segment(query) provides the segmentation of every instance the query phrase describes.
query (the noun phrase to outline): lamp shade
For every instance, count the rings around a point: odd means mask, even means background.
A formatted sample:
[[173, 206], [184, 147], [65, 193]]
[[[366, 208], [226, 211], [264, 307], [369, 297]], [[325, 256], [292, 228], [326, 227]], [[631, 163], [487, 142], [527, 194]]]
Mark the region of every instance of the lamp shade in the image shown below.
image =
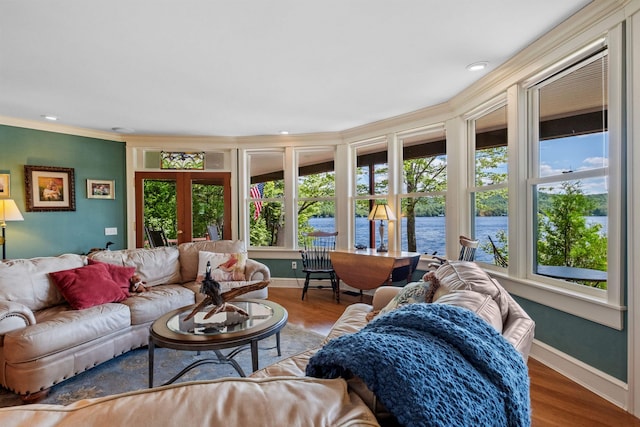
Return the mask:
[[12, 199], [0, 199], [0, 223], [4, 223], [7, 221], [23, 221], [24, 219], [14, 200]]
[[368, 220], [386, 220], [395, 221], [396, 218], [389, 206], [385, 204], [375, 204], [369, 215]]

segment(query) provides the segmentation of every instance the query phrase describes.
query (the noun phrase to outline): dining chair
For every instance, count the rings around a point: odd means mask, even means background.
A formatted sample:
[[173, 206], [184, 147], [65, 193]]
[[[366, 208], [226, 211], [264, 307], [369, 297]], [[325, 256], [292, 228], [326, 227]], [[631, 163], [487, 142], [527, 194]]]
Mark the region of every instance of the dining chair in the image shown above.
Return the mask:
[[[475, 257], [476, 251], [479, 245], [479, 240], [474, 240], [465, 236], [459, 236], [460, 250], [458, 260], [461, 261], [474, 261]], [[428, 264], [428, 270], [434, 270], [444, 264], [447, 260], [441, 257], [433, 256], [434, 261]]]
[[154, 229], [145, 225], [145, 235], [146, 233], [148, 243], [151, 248], [166, 246], [171, 246], [164, 232], [164, 230], [160, 229]]
[[213, 241], [220, 240], [219, 231], [218, 233], [218, 228], [216, 225], [212, 224], [207, 226], [208, 233], [209, 237], [209, 240]]
[[[302, 301], [308, 290], [311, 279], [324, 280], [329, 280], [337, 302], [339, 303], [339, 279], [336, 274], [331, 263], [330, 252], [335, 249], [337, 232], [312, 231], [303, 235], [303, 247], [300, 251], [305, 279], [302, 295]], [[320, 289], [326, 286], [317, 285], [316, 288]]]

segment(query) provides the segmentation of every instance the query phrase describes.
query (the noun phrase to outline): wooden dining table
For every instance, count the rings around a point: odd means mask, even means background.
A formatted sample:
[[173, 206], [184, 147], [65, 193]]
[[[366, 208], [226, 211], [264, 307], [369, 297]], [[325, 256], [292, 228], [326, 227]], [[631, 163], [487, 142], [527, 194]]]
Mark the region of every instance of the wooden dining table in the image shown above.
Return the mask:
[[[331, 263], [339, 279], [354, 288], [361, 290], [369, 290], [378, 288], [386, 283], [390, 283], [393, 270], [397, 268], [415, 265], [412, 261], [418, 261], [415, 259], [420, 257], [421, 253], [403, 251], [397, 252], [379, 252], [374, 249], [335, 250], [330, 252]], [[413, 272], [409, 267], [407, 277], [411, 277]]]

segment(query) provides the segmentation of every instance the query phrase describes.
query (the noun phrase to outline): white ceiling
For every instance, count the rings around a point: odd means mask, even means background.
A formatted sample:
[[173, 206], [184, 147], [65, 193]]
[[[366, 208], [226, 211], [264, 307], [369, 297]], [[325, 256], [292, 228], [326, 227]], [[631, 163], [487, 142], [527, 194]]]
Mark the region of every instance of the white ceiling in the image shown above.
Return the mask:
[[[445, 102], [587, 4], [589, 0], [193, 0], [119, 0], [97, 1], [75, 0], [0, 0], [0, 116], [39, 121], [45, 113], [60, 117], [58, 123], [109, 132], [115, 127], [129, 128], [139, 134], [220, 135], [240, 136], [276, 134], [284, 130], [294, 133], [340, 131]], [[476, 61], [489, 61], [488, 70], [472, 73], [464, 68]]]

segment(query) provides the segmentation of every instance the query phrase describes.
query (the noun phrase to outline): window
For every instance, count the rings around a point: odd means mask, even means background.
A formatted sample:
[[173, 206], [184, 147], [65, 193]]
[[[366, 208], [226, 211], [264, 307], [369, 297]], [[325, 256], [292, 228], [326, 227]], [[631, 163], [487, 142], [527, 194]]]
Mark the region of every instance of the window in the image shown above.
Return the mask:
[[447, 168], [445, 131], [442, 124], [429, 128], [398, 135], [402, 148], [402, 184], [400, 197], [401, 207], [400, 233], [402, 237], [401, 246], [402, 250], [416, 252], [435, 254], [442, 256], [446, 255], [445, 195], [447, 186]]
[[284, 212], [284, 152], [253, 152], [248, 154], [248, 166], [250, 179], [248, 192], [247, 207], [251, 246], [284, 246], [285, 217]]
[[508, 175], [507, 160], [507, 106], [498, 104], [475, 118], [468, 121], [469, 133], [472, 150], [472, 164], [470, 177], [471, 230], [472, 237], [479, 240], [480, 244], [476, 253], [476, 261], [506, 267], [508, 262], [508, 202], [507, 179]]
[[298, 245], [301, 241], [302, 234], [314, 230], [331, 232], [336, 231], [337, 227], [335, 220], [335, 191], [334, 148], [330, 149], [306, 149], [297, 151], [298, 177], [297, 191], [298, 239]]
[[555, 74], [529, 89], [530, 105], [533, 119], [532, 130], [532, 176], [528, 183], [531, 193], [533, 245], [532, 260], [532, 273], [561, 280], [571, 289], [590, 288], [607, 289], [608, 261], [611, 255], [608, 249], [608, 227], [610, 219], [609, 138], [608, 51], [603, 49]]
[[[361, 144], [355, 148], [357, 162], [355, 174], [355, 229], [355, 245], [375, 248], [379, 246], [380, 236], [373, 221], [369, 221], [368, 217], [376, 200], [386, 201], [389, 190], [387, 142], [385, 138]], [[387, 236], [384, 241], [388, 241]]]

